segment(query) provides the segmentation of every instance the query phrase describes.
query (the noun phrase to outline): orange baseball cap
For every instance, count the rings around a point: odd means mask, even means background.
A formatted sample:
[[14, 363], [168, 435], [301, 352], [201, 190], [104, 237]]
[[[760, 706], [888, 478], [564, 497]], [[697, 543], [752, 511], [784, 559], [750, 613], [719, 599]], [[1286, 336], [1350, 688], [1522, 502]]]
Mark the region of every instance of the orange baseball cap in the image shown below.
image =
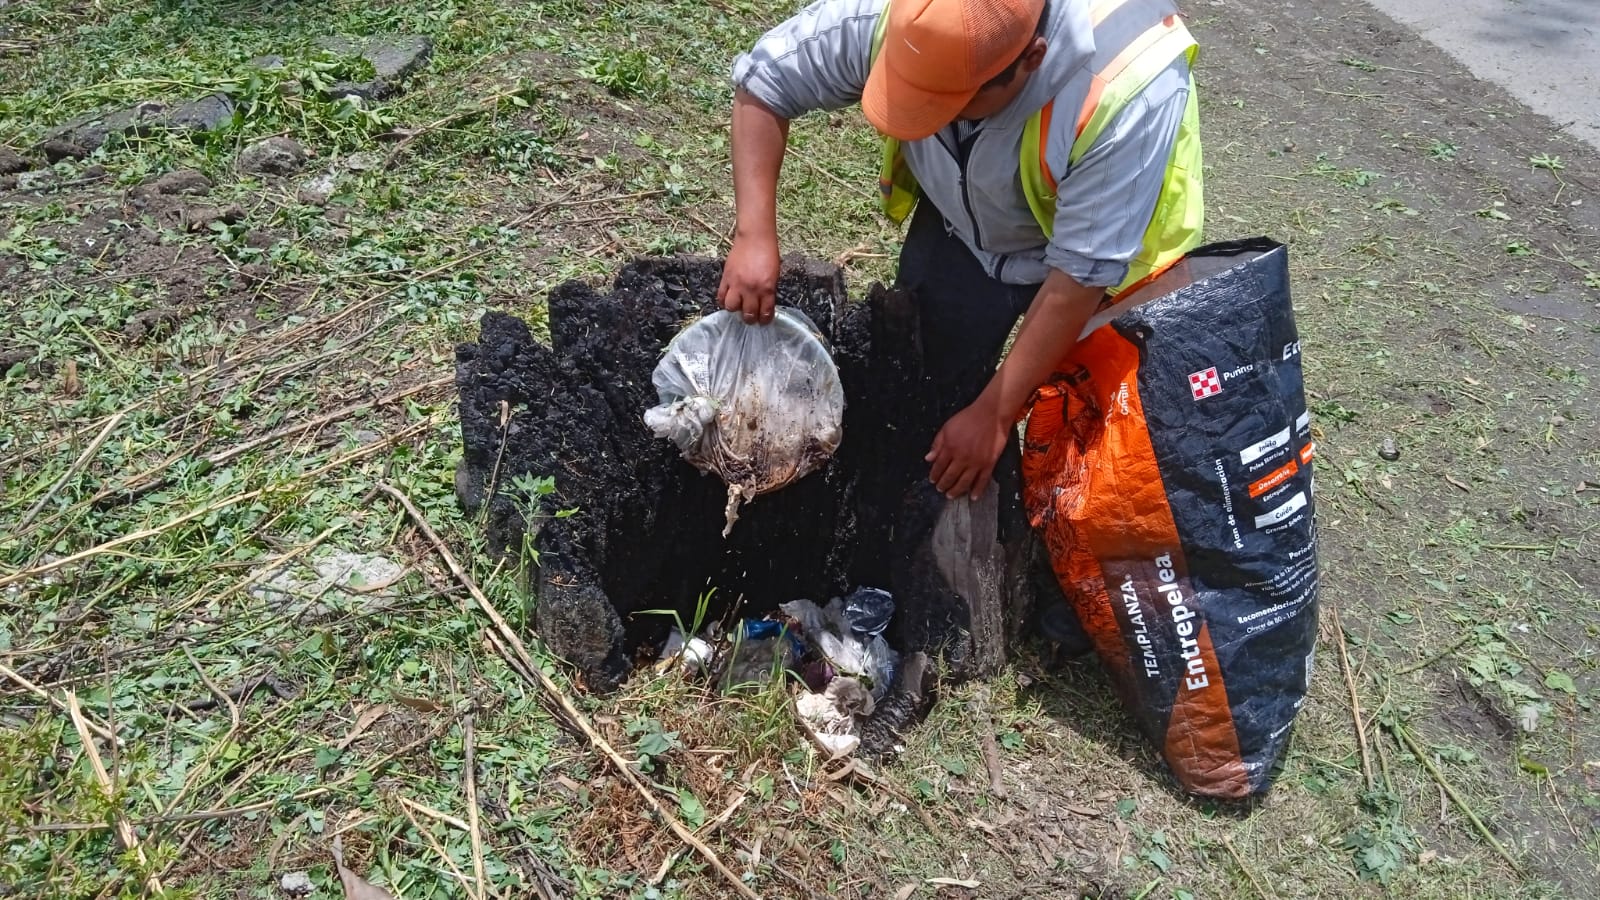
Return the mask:
[[903, 141], [926, 138], [953, 121], [983, 85], [1009, 67], [1032, 42], [1046, 0], [893, 0], [881, 48], [864, 89], [861, 106], [870, 123], [880, 132]]

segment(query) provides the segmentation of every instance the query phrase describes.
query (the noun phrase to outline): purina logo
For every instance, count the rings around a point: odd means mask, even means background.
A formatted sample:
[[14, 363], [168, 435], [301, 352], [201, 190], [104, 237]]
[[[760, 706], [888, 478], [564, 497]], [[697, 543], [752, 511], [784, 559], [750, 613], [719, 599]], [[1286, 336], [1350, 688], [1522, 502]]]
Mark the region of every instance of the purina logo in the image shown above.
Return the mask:
[[1220, 393], [1222, 389], [1221, 381], [1215, 366], [1202, 371], [1193, 373], [1188, 376], [1194, 400], [1198, 401]]

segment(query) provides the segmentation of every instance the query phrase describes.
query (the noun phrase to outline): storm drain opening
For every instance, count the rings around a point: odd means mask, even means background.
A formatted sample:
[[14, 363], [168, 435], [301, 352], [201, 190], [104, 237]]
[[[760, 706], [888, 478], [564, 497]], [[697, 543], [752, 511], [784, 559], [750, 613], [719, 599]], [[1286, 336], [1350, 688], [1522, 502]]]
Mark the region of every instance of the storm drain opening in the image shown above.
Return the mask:
[[[651, 376], [673, 336], [714, 309], [721, 261], [690, 258], [642, 258], [623, 267], [608, 293], [576, 281], [559, 286], [548, 296], [548, 343], [515, 316], [495, 311], [483, 316], [478, 341], [457, 348], [457, 373], [464, 451], [455, 486], [463, 509], [485, 517], [492, 552], [537, 555], [535, 626], [542, 640], [576, 669], [589, 690], [613, 691], [641, 665], [655, 665], [679, 622], [723, 622], [732, 642], [760, 642], [801, 676], [824, 639], [832, 599], [833, 630], [851, 633], [850, 599], [868, 588], [892, 597], [892, 614], [854, 634], [869, 646], [875, 630], [896, 658], [891, 681], [871, 703], [835, 695], [838, 707], [866, 711], [860, 729], [863, 752], [878, 752], [925, 706], [936, 659], [957, 679], [991, 673], [1004, 663], [1033, 605], [1036, 545], [1022, 513], [1016, 465], [998, 467], [998, 485], [978, 501], [947, 501], [928, 484], [922, 456], [941, 423], [926, 396], [914, 297], [875, 286], [864, 300], [849, 301], [842, 272], [834, 266], [795, 258], [785, 262], [777, 303], [802, 312], [831, 351], [844, 394], [842, 439], [827, 463], [783, 488], [745, 502], [730, 528], [727, 484], [685, 462], [676, 445], [653, 434], [643, 415], [659, 401]], [[693, 662], [698, 634], [679, 635], [678, 662]], [[723, 664], [760, 667], [761, 657], [741, 652]]]

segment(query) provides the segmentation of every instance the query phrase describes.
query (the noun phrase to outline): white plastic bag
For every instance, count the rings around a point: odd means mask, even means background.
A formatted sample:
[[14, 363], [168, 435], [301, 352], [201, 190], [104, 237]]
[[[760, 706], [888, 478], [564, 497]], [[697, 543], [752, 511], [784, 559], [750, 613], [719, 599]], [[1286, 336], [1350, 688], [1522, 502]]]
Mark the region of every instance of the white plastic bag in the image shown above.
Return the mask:
[[681, 450], [685, 459], [700, 469], [718, 474], [728, 485], [726, 537], [738, 517], [738, 506], [754, 497], [783, 487], [824, 465], [838, 447], [842, 435], [843, 393], [835, 363], [811, 321], [796, 309], [781, 306], [770, 325], [748, 325], [736, 314], [721, 310], [692, 323], [672, 340], [652, 376], [660, 404], [644, 412], [644, 421], [657, 437], [669, 439]]
[[873, 700], [880, 700], [888, 693], [899, 659], [898, 655], [880, 634], [862, 634], [851, 627], [843, 599], [835, 598], [821, 608], [810, 600], [802, 599], [781, 604], [779, 610], [799, 622], [801, 639], [814, 647], [838, 675], [850, 676], [868, 682]]

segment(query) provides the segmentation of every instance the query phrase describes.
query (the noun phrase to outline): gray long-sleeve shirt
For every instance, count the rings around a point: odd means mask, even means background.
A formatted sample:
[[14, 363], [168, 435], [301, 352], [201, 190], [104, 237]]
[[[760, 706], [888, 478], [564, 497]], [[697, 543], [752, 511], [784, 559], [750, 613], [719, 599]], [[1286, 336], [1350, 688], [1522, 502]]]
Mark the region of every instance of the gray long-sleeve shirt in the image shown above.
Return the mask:
[[[1053, 267], [1090, 286], [1114, 286], [1126, 276], [1129, 261], [1137, 254], [1161, 190], [1166, 165], [1188, 98], [1190, 80], [1187, 59], [1179, 58], [1119, 113], [1075, 166], [1069, 160], [1077, 113], [1088, 93], [1094, 42], [1088, 0], [1052, 0], [1044, 36], [1048, 46], [1045, 60], [1016, 99], [999, 113], [977, 123], [958, 123], [931, 137], [903, 145], [907, 162], [926, 195], [991, 274], [1009, 284], [1041, 283]], [[819, 0], [770, 31], [733, 65], [733, 81], [783, 118], [796, 118], [811, 110], [839, 109], [859, 102], [870, 68], [872, 35], [886, 0]], [[1026, 120], [1052, 99], [1057, 104], [1046, 146], [1046, 160], [1059, 185], [1053, 236], [1047, 241], [1023, 194], [1018, 165], [1022, 132]]]

